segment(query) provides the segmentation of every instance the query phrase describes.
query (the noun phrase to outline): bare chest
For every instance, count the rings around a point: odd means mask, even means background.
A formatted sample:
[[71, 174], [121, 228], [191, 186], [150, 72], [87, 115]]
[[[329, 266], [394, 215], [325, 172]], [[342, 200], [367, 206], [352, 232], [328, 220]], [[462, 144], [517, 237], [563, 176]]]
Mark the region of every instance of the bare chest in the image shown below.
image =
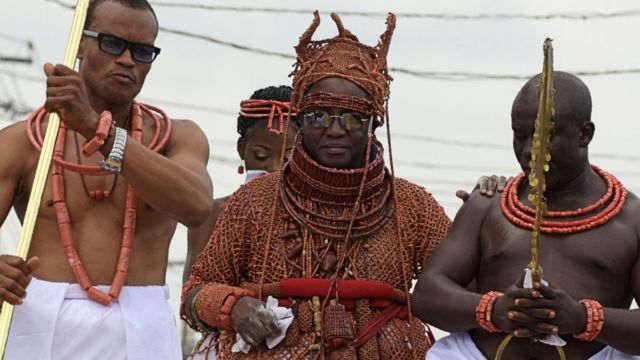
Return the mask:
[[[608, 289], [617, 295], [628, 291], [628, 278], [637, 254], [637, 240], [633, 227], [627, 225], [624, 217], [620, 216], [599, 227], [587, 231], [566, 235], [558, 235], [542, 234], [540, 241], [540, 261], [547, 280], [561, 287], [573, 295], [583, 298], [586, 293]], [[478, 281], [480, 286], [505, 289], [517, 280], [531, 259], [531, 231], [519, 227], [508, 221], [497, 206], [485, 221], [480, 234], [481, 252], [481, 262]]]

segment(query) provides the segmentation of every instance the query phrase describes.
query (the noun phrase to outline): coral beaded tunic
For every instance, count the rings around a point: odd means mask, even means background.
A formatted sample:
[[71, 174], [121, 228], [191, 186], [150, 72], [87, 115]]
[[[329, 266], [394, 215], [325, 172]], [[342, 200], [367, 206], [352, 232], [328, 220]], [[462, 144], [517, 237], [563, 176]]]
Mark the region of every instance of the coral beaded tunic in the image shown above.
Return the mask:
[[[374, 142], [374, 159], [369, 163], [361, 199], [361, 208], [353, 223], [352, 240], [348, 245], [343, 239], [363, 175], [363, 169], [345, 170], [330, 169], [317, 164], [305, 152], [299, 135], [291, 160], [283, 171], [262, 176], [241, 187], [227, 203], [210, 241], [193, 267], [191, 277], [185, 286], [183, 295], [196, 286], [203, 285], [196, 302], [197, 317], [209, 327], [221, 330], [215, 343], [218, 358], [245, 359], [264, 357], [272, 359], [319, 358], [386, 359], [423, 359], [430, 343], [424, 324], [416, 318], [408, 318], [406, 300], [402, 309], [355, 351], [337, 347], [343, 339], [349, 340], [387, 308], [388, 302], [366, 296], [340, 299], [340, 284], [336, 296], [344, 308], [342, 323], [347, 329], [340, 329], [341, 325], [317, 327], [313, 299], [295, 294], [290, 284], [300, 284], [299, 288], [310, 289], [338, 272], [341, 280], [366, 280], [367, 286], [381, 284], [393, 293], [387, 300], [402, 299], [406, 285], [418, 276], [423, 263], [446, 233], [450, 225], [450, 220], [432, 196], [422, 188], [402, 179], [392, 179], [384, 165], [381, 144]], [[278, 297], [281, 305], [290, 306], [294, 312], [295, 319], [282, 342], [270, 351], [263, 344], [246, 354], [230, 352], [237, 337], [228, 324], [220, 320], [220, 311], [230, 287], [249, 288], [257, 293]], [[208, 305], [201, 312], [197, 307], [200, 299]], [[392, 182], [397, 196], [397, 205], [393, 205]], [[400, 224], [395, 225], [393, 213], [396, 208]], [[322, 310], [325, 322], [329, 321], [327, 307]], [[344, 258], [344, 266], [340, 267], [338, 259]], [[189, 318], [183, 316], [192, 326], [197, 327]]]

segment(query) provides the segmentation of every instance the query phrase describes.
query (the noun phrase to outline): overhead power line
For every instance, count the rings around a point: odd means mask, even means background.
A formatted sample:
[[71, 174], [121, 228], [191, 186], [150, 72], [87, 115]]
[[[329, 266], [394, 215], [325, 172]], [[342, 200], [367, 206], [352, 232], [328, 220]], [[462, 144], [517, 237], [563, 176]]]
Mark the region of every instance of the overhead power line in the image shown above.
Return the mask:
[[73, 10], [74, 8], [75, 10], [75, 6], [71, 4], [66, 3], [66, 2], [58, 0], [46, 0], [48, 1], [59, 5], [65, 8]]
[[[485, 142], [470, 141], [435, 137], [412, 134], [406, 134], [394, 132], [392, 136], [395, 138], [436, 143], [447, 145], [462, 147], [466, 147], [474, 149], [482, 148], [486, 149], [503, 150], [513, 151], [511, 146], [507, 145]], [[640, 161], [640, 156], [622, 154], [602, 153], [596, 152], [589, 155], [593, 158], [633, 161]]]
[[15, 63], [28, 64], [32, 64], [34, 60], [30, 57], [26, 57], [10, 56], [0, 55], [0, 63], [4, 62]]
[[33, 52], [36, 50], [32, 41], [28, 39], [19, 38], [12, 35], [0, 33], [0, 39], [1, 39], [24, 44], [29, 52], [29, 56], [0, 55], [0, 63], [5, 62], [11, 63], [30, 64], [34, 63]]
[[[389, 68], [392, 73], [399, 73], [416, 77], [435, 80], [454, 81], [500, 80], [527, 80], [536, 74], [498, 74], [471, 72], [453, 71], [425, 71], [393, 66]], [[238, 50], [264, 55], [294, 60], [295, 56], [291, 54], [256, 48], [232, 42], [221, 40], [207, 35], [181, 30], [172, 29], [160, 26], [160, 30], [172, 34], [210, 42], [223, 46], [231, 47]], [[572, 71], [573, 74], [584, 77], [597, 76], [619, 75], [640, 74], [640, 68], [630, 68], [626, 69], [593, 70], [589, 71]]]
[[28, 47], [32, 47], [33, 45], [31, 40], [18, 37], [8, 34], [0, 33], [0, 39], [2, 39], [14, 42], [26, 44]]
[[0, 70], [0, 74], [2, 74], [26, 81], [44, 83], [46, 79], [35, 76], [29, 74], [25, 74], [17, 72], [1, 69]]
[[[481, 73], [471, 72], [449, 71], [428, 71], [416, 70], [399, 67], [391, 67], [390, 70], [396, 73], [400, 73], [416, 77], [429, 78], [435, 80], [458, 81], [493, 80], [528, 80], [536, 74], [501, 74]], [[577, 76], [590, 77], [598, 76], [621, 75], [636, 74], [640, 73], [640, 68], [628, 68], [626, 69], [613, 69], [605, 70], [583, 71], [571, 71], [571, 73]]]
[[[413, 12], [395, 12], [395, 15], [400, 18], [427, 19], [451, 21], [487, 20], [587, 20], [608, 19], [626, 17], [635, 17], [640, 16], [640, 10], [636, 9], [627, 10], [612, 12], [560, 12], [543, 14], [501, 13], [491, 13], [469, 14], [447, 13]], [[207, 4], [152, 1], [152, 6], [179, 8], [214, 11], [220, 11], [250, 13], [297, 14], [306, 15], [311, 15], [316, 9], [300, 9], [265, 7], [251, 7], [212, 5]], [[375, 17], [386, 17], [389, 12], [354, 11], [342, 10], [337, 12], [342, 16]], [[321, 11], [322, 14], [329, 14], [329, 11]]]
[[[473, 72], [453, 71], [429, 71], [405, 68], [403, 67], [389, 67], [391, 73], [399, 73], [425, 79], [448, 81], [468, 81], [491, 80], [529, 80], [534, 74], [497, 74]], [[222, 46], [233, 48], [237, 50], [268, 56], [294, 60], [295, 56], [293, 54], [274, 51], [258, 48], [216, 38], [208, 35], [160, 26], [159, 29], [164, 32], [177, 35], [209, 42]], [[613, 69], [586, 71], [572, 71], [573, 74], [584, 77], [593, 76], [626, 75], [640, 73], [640, 68], [629, 68], [625, 69]], [[70, 9], [74, 7], [59, 0], [47, 0], [55, 3]]]
[[237, 116], [239, 112], [236, 112], [229, 110], [213, 107], [194, 104], [188, 104], [171, 100], [158, 99], [156, 98], [142, 97], [138, 100], [152, 104], [166, 105], [175, 107], [209, 112], [233, 116]]
[[15, 102], [10, 100], [8, 101], [4, 101], [0, 100], [0, 110], [7, 113], [11, 115], [12, 119], [20, 116], [24, 116], [30, 113], [32, 110], [23, 105], [18, 104]]
[[293, 55], [289, 54], [271, 51], [238, 44], [231, 42], [220, 40], [206, 35], [189, 32], [187, 31], [172, 29], [165, 27], [161, 26], [158, 28], [162, 31], [169, 33], [188, 37], [203, 40], [214, 43], [220, 45], [234, 48], [240, 50], [265, 55], [279, 57], [289, 59], [296, 59]]

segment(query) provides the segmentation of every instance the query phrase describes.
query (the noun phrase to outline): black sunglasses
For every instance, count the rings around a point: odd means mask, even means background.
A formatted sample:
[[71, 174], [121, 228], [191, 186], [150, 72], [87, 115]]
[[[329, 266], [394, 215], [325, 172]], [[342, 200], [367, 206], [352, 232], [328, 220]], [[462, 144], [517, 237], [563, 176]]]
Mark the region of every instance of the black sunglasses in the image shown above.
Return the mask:
[[328, 111], [316, 109], [314, 110], [305, 111], [302, 116], [304, 121], [309, 124], [314, 128], [321, 129], [325, 129], [330, 127], [334, 119], [338, 120], [340, 126], [347, 131], [358, 130], [362, 129], [364, 125], [371, 119], [359, 113], [355, 112], [344, 112], [340, 115], [330, 115]]
[[124, 53], [127, 48], [129, 48], [133, 59], [141, 63], [152, 63], [160, 52], [161, 49], [151, 45], [132, 42], [122, 38], [113, 35], [101, 33], [89, 30], [83, 30], [83, 35], [97, 39], [99, 43], [99, 49], [108, 54], [118, 56]]

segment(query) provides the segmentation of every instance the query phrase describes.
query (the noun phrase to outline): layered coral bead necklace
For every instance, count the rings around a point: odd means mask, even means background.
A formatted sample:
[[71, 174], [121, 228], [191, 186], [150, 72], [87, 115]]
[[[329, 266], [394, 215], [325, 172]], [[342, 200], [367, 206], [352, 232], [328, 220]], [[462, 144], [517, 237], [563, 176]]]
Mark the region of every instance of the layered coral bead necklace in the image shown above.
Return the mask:
[[[592, 164], [593, 170], [600, 176], [607, 185], [607, 189], [604, 195], [591, 205], [573, 210], [549, 211], [545, 214], [546, 218], [566, 218], [582, 216], [587, 216], [576, 220], [542, 220], [541, 233], [554, 234], [571, 234], [589, 230], [605, 224], [621, 212], [627, 198], [627, 191], [617, 178]], [[524, 204], [518, 199], [518, 190], [526, 175], [521, 173], [507, 184], [501, 198], [501, 208], [504, 215], [514, 224], [525, 229], [533, 230], [535, 221], [535, 209]], [[602, 210], [596, 211], [604, 206]]]
[[[86, 269], [80, 259], [74, 243], [71, 226], [71, 220], [65, 198], [64, 170], [69, 170], [83, 175], [96, 176], [104, 176], [113, 174], [102, 170], [99, 166], [95, 166], [71, 163], [64, 160], [67, 127], [61, 122], [54, 150], [52, 175], [53, 201], [60, 234], [60, 240], [71, 267], [73, 273], [80, 287], [86, 292], [88, 297], [107, 306], [113, 299], [117, 299], [126, 280], [135, 233], [136, 213], [138, 197], [132, 186], [128, 184], [125, 205], [123, 235], [120, 252], [115, 275], [108, 294], [93, 286]], [[151, 106], [134, 102], [131, 107], [131, 137], [138, 142], [142, 142], [143, 134], [143, 112], [154, 122], [155, 132], [150, 142], [146, 146], [156, 153], [163, 149], [171, 133], [171, 119], [161, 110]], [[33, 146], [40, 152], [43, 141], [41, 128], [42, 122], [46, 115], [44, 108], [40, 108], [33, 113], [27, 121], [27, 135]], [[90, 197], [95, 200], [100, 201], [109, 196], [111, 191], [97, 190], [90, 192], [98, 195]], [[155, 113], [159, 113], [164, 122], [164, 135], [162, 131], [161, 119]]]

